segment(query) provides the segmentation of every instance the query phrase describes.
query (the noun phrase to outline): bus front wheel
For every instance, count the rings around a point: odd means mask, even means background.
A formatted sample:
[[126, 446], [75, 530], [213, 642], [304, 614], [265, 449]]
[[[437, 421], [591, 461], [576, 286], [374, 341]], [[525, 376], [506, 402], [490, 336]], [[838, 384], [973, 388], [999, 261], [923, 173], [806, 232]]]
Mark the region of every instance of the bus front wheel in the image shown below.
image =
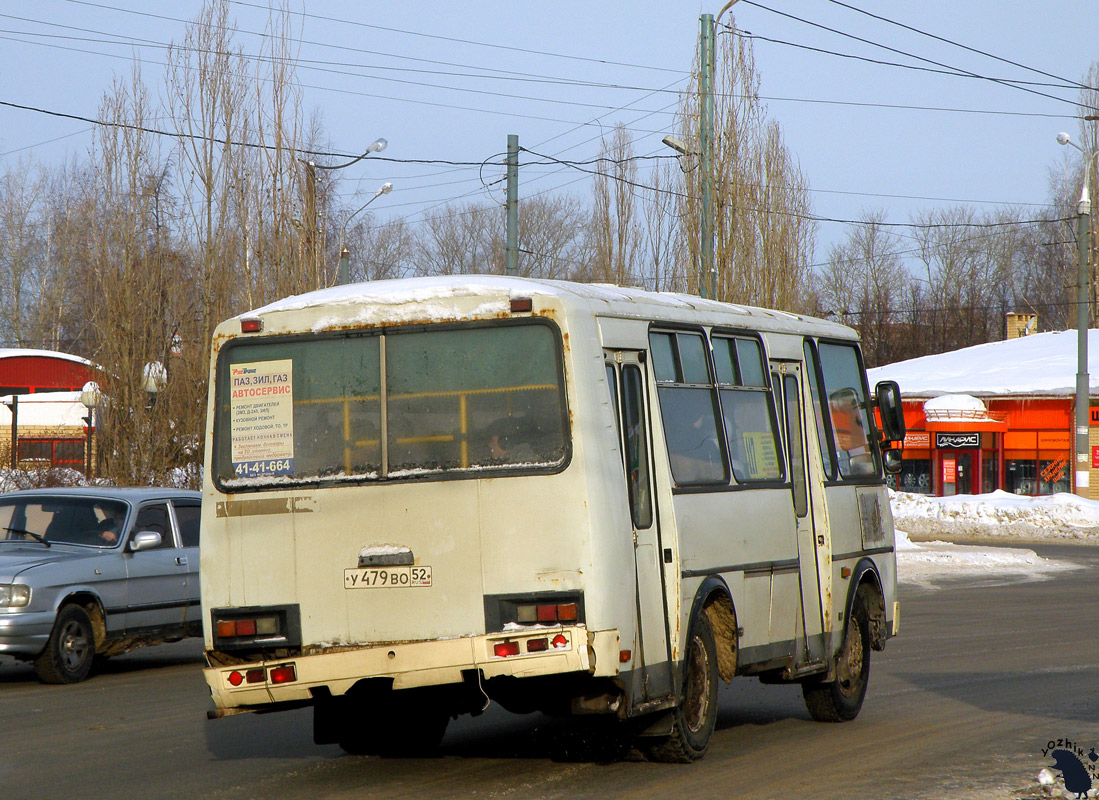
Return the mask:
[[692, 622], [686, 648], [682, 687], [678, 704], [672, 711], [672, 731], [669, 736], [648, 746], [645, 751], [650, 759], [661, 762], [688, 763], [702, 758], [708, 751], [717, 716], [718, 684], [719, 677], [716, 645], [709, 619], [701, 612]]
[[848, 621], [842, 648], [837, 657], [834, 681], [805, 682], [802, 686], [804, 699], [810, 714], [816, 721], [839, 722], [852, 720], [859, 714], [866, 693], [870, 667], [870, 636], [868, 616], [864, 598], [859, 594], [855, 599]]

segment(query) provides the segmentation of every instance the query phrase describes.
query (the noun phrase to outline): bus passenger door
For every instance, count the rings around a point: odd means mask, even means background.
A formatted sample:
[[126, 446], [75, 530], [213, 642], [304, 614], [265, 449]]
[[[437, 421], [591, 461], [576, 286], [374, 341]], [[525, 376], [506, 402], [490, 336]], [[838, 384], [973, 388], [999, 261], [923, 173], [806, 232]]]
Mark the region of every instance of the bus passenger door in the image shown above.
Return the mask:
[[797, 642], [797, 665], [824, 661], [825, 647], [819, 579], [818, 559], [827, 553], [827, 537], [818, 537], [810, 486], [812, 476], [806, 456], [805, 439], [805, 408], [801, 386], [801, 365], [793, 362], [782, 362], [777, 369], [781, 390], [778, 394], [781, 399], [787, 459], [789, 466], [797, 531], [802, 630]]
[[646, 388], [644, 351], [615, 351], [606, 352], [606, 366], [621, 448], [631, 516], [635, 558], [637, 622], [638, 631], [633, 662], [643, 684], [632, 688], [647, 700], [667, 697], [673, 693], [672, 668], [669, 645], [662, 551], [653, 498], [649, 417]]

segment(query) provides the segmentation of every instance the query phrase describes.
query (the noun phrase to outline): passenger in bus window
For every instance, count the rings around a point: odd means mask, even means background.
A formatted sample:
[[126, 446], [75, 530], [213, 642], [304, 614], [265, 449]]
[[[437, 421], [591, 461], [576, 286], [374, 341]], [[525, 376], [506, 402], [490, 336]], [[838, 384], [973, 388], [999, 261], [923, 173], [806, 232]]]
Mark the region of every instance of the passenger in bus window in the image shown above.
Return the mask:
[[487, 464], [506, 464], [529, 463], [539, 460], [531, 444], [530, 432], [525, 416], [508, 416], [497, 420], [485, 428], [484, 439], [487, 452]]

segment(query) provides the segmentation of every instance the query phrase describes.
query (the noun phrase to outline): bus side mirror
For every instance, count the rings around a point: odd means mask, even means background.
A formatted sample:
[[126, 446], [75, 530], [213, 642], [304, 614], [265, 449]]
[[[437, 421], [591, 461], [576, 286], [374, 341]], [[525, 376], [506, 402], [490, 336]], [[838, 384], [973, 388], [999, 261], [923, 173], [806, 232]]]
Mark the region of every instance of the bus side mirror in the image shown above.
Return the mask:
[[883, 439], [892, 442], [903, 441], [905, 434], [905, 426], [899, 385], [894, 381], [880, 381], [875, 388], [875, 399], [881, 422]]
[[888, 449], [883, 452], [883, 465], [884, 469], [887, 474], [899, 474], [903, 466], [903, 461], [901, 451], [894, 449]]

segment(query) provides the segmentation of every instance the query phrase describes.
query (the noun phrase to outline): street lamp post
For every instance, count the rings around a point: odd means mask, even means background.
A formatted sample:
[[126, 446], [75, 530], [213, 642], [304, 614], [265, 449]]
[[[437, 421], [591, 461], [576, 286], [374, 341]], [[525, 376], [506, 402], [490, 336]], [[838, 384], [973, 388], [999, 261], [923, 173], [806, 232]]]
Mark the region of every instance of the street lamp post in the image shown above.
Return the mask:
[[101, 396], [98, 384], [92, 380], [84, 384], [80, 397], [82, 405], [87, 409], [87, 416], [83, 418], [86, 425], [85, 460], [85, 478], [90, 479], [92, 475], [93, 456], [92, 452], [93, 436], [95, 421], [95, 410], [100, 405]]
[[379, 197], [390, 192], [394, 186], [391, 182], [385, 182], [375, 193], [371, 198], [348, 217], [341, 226], [340, 237], [340, 257], [339, 261], [337, 283], [343, 285], [350, 283], [350, 271], [349, 260], [350, 252], [344, 243], [344, 235], [348, 225], [353, 217], [363, 210]]
[[1078, 246], [1077, 283], [1077, 311], [1078, 369], [1076, 381], [1075, 414], [1076, 433], [1075, 438], [1076, 460], [1075, 478], [1076, 494], [1083, 497], [1090, 497], [1090, 485], [1089, 432], [1090, 380], [1088, 370], [1088, 343], [1089, 315], [1088, 290], [1090, 267], [1090, 182], [1092, 161], [1097, 153], [1087, 153], [1072, 141], [1068, 133], [1062, 132], [1057, 135], [1058, 144], [1073, 146], [1083, 154], [1085, 159], [1085, 169], [1083, 185], [1077, 208], [1077, 242]]
[[[358, 162], [372, 154], [384, 151], [388, 144], [386, 138], [378, 138], [368, 146], [362, 154], [342, 164], [334, 165], [326, 165], [318, 164], [311, 160], [302, 160], [306, 167], [306, 223], [310, 234], [309, 250], [316, 264], [317, 217], [316, 208], [316, 170], [336, 170], [348, 167]], [[341, 244], [341, 270], [344, 263], [344, 252]], [[391, 188], [391, 184], [386, 184]]]

